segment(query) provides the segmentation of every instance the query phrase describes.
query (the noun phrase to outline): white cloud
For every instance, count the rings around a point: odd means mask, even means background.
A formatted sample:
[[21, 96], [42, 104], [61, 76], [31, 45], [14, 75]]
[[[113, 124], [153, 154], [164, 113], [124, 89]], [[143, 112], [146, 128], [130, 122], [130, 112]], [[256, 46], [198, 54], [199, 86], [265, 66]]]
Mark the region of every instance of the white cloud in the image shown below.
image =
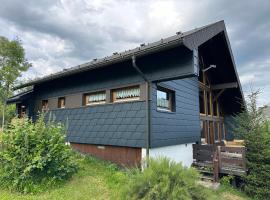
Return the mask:
[[242, 75], [241, 74], [240, 79], [242, 85], [250, 84], [254, 83], [255, 79], [255, 75], [253, 74], [244, 74], [246, 75]]

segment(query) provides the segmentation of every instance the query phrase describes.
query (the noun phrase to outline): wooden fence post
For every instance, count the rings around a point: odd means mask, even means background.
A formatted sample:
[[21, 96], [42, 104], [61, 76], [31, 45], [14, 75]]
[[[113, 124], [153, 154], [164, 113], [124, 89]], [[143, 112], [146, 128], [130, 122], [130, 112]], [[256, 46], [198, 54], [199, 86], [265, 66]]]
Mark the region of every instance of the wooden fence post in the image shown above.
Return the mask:
[[214, 182], [219, 182], [219, 150], [218, 146], [215, 150], [213, 161], [213, 169], [214, 167], [213, 172], [214, 178]]

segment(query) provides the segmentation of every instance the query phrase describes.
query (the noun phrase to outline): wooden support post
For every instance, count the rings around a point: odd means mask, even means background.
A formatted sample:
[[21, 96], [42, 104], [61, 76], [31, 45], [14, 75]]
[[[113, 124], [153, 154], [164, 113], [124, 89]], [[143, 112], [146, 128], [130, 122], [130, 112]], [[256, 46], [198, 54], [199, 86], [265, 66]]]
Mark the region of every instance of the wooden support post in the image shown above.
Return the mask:
[[219, 182], [219, 159], [218, 150], [216, 147], [213, 160], [213, 176], [214, 182]]
[[[204, 105], [205, 115], [208, 116], [208, 109], [207, 92], [205, 88], [203, 89], [204, 101]], [[206, 137], [205, 137], [206, 139], [206, 143], [210, 143], [209, 130], [209, 121], [207, 120], [205, 124], [205, 128], [206, 132], [205, 131]], [[202, 73], [203, 79], [203, 85], [206, 86], [206, 76], [204, 72]]]
[[[210, 143], [213, 144], [215, 143], [215, 139], [214, 128], [214, 123], [212, 120], [210, 123], [210, 136], [211, 140]], [[213, 117], [213, 100], [212, 91], [210, 91], [209, 94], [209, 102], [210, 112], [210, 116]]]
[[[221, 126], [222, 122], [221, 121], [221, 119], [218, 123], [217, 127], [218, 131], [218, 135], [219, 141], [220, 143], [222, 141]], [[219, 106], [218, 101], [216, 101], [216, 105], [217, 117], [220, 118]]]

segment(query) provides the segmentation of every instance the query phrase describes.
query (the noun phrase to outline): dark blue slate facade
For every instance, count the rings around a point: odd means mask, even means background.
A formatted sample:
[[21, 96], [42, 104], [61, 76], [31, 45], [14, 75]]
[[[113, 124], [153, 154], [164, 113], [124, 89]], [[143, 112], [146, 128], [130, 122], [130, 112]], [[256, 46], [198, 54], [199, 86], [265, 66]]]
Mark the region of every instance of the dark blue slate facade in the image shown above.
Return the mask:
[[[132, 66], [130, 60], [101, 68], [49, 81], [41, 84], [35, 85], [33, 95], [28, 106], [30, 116], [34, 118], [40, 108], [41, 101], [44, 99], [52, 99], [65, 96], [67, 104], [72, 95], [78, 96], [72, 100], [72, 105], [76, 101], [76, 107], [60, 109], [54, 108], [49, 110], [57, 121], [67, 124], [67, 141], [76, 143], [136, 147], [146, 147], [146, 138], [147, 126], [145, 97], [138, 101], [117, 103], [108, 102], [104, 105], [86, 106], [82, 106], [82, 97], [84, 93], [119, 88], [128, 85], [143, 85], [145, 82]], [[198, 80], [194, 68], [194, 52], [182, 47], [137, 59], [137, 64], [152, 82], [151, 121], [150, 147], [157, 147], [188, 143], [200, 141], [199, 117]], [[156, 86], [157, 80], [163, 80], [162, 84], [166, 85], [176, 92], [176, 111], [171, 113], [160, 112], [156, 110]]]
[[186, 143], [190, 143], [199, 142], [200, 138], [199, 99], [199, 91], [198, 80], [196, 76], [191, 78], [187, 78], [170, 81], [162, 82], [162, 86], [166, 87], [171, 90], [175, 91], [175, 112], [157, 111], [157, 93], [156, 91], [157, 87], [155, 83], [152, 88], [152, 122], [151, 143], [151, 147], [157, 147], [173, 145]]
[[67, 125], [67, 140], [70, 142], [109, 145], [139, 147], [145, 146], [145, 139], [146, 121], [145, 102], [139, 101], [135, 101], [137, 102], [120, 103], [111, 104], [67, 109], [58, 109], [50, 112], [60, 122]]

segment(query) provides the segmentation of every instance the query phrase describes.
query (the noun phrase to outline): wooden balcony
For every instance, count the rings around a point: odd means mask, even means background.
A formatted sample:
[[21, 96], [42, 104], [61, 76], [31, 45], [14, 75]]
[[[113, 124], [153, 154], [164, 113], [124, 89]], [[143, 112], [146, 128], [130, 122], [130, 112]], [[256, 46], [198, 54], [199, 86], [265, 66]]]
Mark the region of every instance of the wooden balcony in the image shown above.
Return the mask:
[[208, 174], [209, 176], [213, 176], [213, 181], [218, 182], [221, 175], [228, 175], [241, 176], [245, 175], [247, 170], [246, 165], [246, 161], [245, 154], [246, 150], [244, 146], [234, 145], [225, 146], [219, 144], [207, 145], [193, 144], [193, 166], [197, 168], [200, 172], [204, 174]]

